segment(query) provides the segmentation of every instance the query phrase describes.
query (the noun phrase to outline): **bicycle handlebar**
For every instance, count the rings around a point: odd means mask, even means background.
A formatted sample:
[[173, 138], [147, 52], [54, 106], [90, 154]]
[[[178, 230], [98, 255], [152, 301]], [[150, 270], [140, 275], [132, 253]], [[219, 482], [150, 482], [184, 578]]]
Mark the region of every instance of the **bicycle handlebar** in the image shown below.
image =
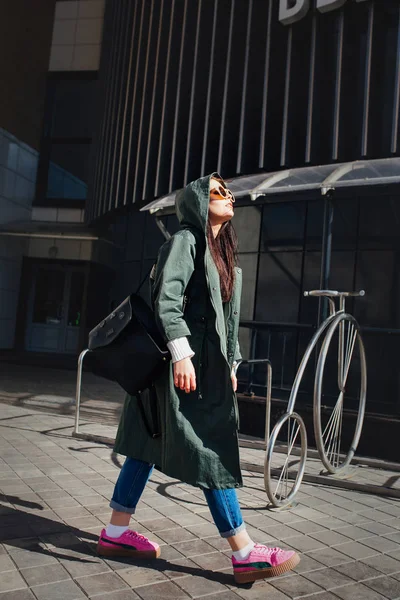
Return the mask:
[[365, 290], [361, 290], [357, 292], [341, 292], [333, 290], [312, 290], [310, 291], [305, 291], [303, 296], [309, 297], [307, 296], [320, 297], [361, 297], [365, 296]]

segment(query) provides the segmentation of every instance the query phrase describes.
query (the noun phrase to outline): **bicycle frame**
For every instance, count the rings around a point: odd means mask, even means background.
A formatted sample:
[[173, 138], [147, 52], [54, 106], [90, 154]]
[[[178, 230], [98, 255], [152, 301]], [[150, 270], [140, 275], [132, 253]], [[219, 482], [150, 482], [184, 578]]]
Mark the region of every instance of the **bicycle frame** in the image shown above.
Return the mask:
[[[335, 302], [329, 296], [328, 298], [330, 309], [330, 316], [322, 322], [322, 323], [311, 339], [303, 356], [294, 380], [289, 399], [287, 413], [292, 414], [294, 411], [295, 404], [299, 387], [306, 367], [309, 359], [318, 341], [322, 335], [340, 313], [341, 314], [345, 312], [345, 298], [341, 295], [340, 300], [339, 309], [337, 310]], [[339, 368], [339, 373], [342, 373], [343, 369], [344, 352], [343, 348], [344, 342], [343, 328], [341, 326], [340, 331], [339, 354], [338, 358]], [[339, 378], [339, 386], [341, 390], [342, 382]]]
[[[344, 330], [345, 324], [343, 321], [339, 326], [339, 337], [338, 360], [338, 386], [340, 391], [344, 393], [348, 374], [348, 369], [345, 373], [345, 365], [344, 346], [345, 342], [344, 335]], [[340, 299], [340, 307], [336, 314], [345, 312], [345, 297], [341, 296]], [[352, 334], [351, 345], [351, 354], [353, 350], [356, 340], [356, 335]]]

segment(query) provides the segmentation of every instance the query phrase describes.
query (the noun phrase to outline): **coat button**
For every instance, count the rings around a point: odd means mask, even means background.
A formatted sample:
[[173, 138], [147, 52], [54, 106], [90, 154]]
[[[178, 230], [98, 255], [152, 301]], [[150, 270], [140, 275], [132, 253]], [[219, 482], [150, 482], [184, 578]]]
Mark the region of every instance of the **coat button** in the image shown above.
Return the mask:
[[215, 287], [212, 288], [214, 292], [215, 291], [218, 289]]
[[202, 321], [200, 322], [205, 322], [205, 318], [203, 315], [200, 320]]
[[238, 313], [238, 311], [234, 311], [234, 315], [237, 315]]
[[234, 354], [231, 352], [227, 355], [230, 357], [233, 357]]

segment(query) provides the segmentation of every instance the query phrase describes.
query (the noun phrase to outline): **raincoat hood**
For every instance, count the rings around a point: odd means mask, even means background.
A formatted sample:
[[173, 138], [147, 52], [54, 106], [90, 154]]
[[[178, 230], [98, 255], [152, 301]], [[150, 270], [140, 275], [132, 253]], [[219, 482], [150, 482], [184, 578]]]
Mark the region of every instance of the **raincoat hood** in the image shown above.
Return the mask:
[[217, 172], [211, 174], [198, 179], [188, 184], [184, 189], [180, 190], [177, 194], [175, 203], [177, 216], [180, 223], [181, 227], [193, 227], [201, 231], [205, 234], [208, 217], [210, 190], [210, 181], [213, 176], [223, 179]]

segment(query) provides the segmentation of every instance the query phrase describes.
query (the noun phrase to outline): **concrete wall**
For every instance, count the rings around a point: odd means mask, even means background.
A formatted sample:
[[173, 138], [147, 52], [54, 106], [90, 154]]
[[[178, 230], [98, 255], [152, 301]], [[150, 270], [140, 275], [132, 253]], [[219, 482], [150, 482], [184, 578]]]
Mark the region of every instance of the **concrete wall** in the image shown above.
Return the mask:
[[64, 0], [56, 3], [56, 8], [49, 68], [50, 71], [79, 71], [98, 70], [99, 66], [105, 0]]
[[[38, 152], [19, 140], [15, 136], [0, 128], [0, 228], [6, 224], [15, 221], [29, 221], [31, 216], [32, 204], [35, 192], [35, 186], [38, 158]], [[14, 344], [15, 323], [19, 292], [22, 257], [26, 249], [27, 242], [25, 238], [0, 235], [0, 348], [12, 348]]]

